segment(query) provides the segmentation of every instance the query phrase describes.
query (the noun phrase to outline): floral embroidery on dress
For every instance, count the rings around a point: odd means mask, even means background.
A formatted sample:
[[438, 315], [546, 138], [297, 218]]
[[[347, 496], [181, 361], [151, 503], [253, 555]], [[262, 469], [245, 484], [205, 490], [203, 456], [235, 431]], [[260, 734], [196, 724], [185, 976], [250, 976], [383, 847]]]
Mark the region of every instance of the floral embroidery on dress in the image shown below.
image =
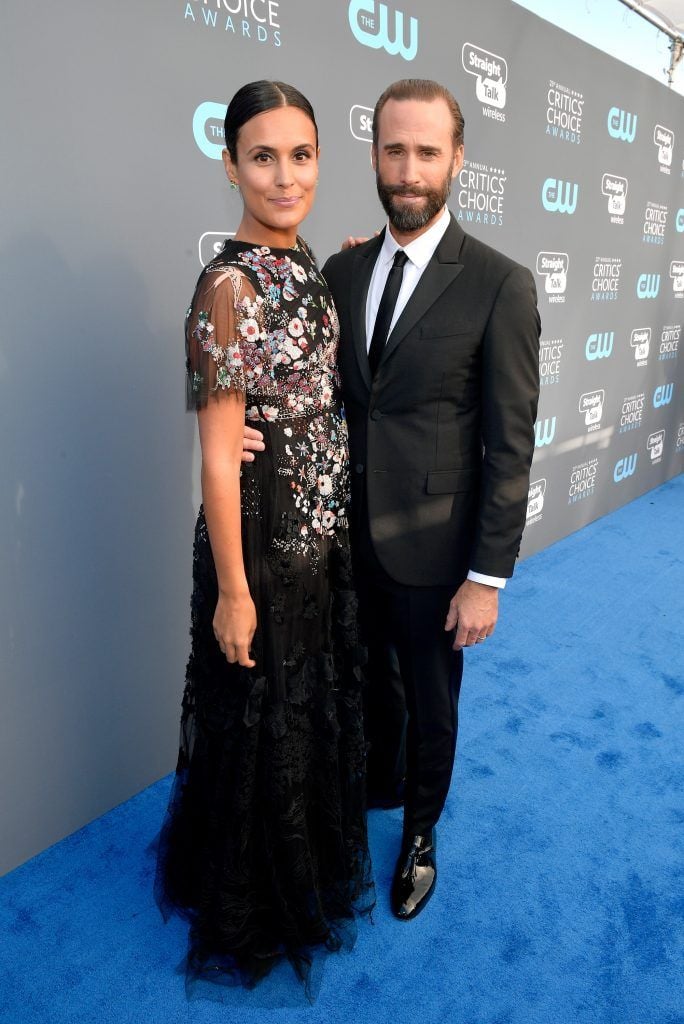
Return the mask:
[[[187, 318], [186, 341], [188, 357], [189, 403], [194, 409], [202, 406], [210, 396], [234, 389], [245, 393], [247, 422], [280, 425], [280, 433], [270, 438], [278, 478], [289, 484], [296, 520], [273, 541], [276, 548], [310, 550], [316, 537], [335, 537], [336, 528], [346, 529], [349, 485], [347, 427], [340, 412], [339, 383], [336, 361], [339, 330], [337, 315], [324, 282], [304, 243], [292, 250], [273, 250], [266, 246], [243, 249], [233, 241], [205, 268]], [[230, 337], [217, 338], [215, 307], [221, 286], [228, 279], [232, 287], [232, 301]], [[255, 514], [258, 504], [249, 494], [250, 483], [243, 473], [243, 515]]]

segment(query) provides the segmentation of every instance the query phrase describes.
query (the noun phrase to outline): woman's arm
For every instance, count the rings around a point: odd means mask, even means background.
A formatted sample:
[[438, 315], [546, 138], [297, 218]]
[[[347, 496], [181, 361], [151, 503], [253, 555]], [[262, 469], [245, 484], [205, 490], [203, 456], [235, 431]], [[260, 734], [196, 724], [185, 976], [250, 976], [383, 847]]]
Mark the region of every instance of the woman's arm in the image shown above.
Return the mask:
[[242, 451], [245, 401], [241, 392], [230, 391], [198, 411], [199, 432], [202, 452], [201, 482], [205, 516], [218, 580], [219, 596], [213, 622], [215, 636], [228, 661], [248, 667], [255, 667], [249, 651], [256, 627], [256, 610], [250, 594], [244, 567], [242, 548], [240, 500], [240, 467]]

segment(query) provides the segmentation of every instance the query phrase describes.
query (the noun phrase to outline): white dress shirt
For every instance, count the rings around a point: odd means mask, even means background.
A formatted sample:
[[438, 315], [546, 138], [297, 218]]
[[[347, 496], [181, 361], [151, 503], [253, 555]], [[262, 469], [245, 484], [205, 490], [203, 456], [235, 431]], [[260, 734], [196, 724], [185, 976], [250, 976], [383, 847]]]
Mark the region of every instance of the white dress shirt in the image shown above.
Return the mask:
[[[439, 219], [426, 231], [403, 248], [408, 260], [404, 267], [402, 283], [393, 314], [390, 332], [407, 304], [416, 286], [450, 223], [450, 214], [446, 205]], [[392, 235], [388, 224], [385, 233], [383, 244], [373, 270], [368, 292], [366, 310], [366, 333], [367, 347], [369, 350], [379, 306], [384, 289], [395, 254], [401, 247]], [[506, 583], [506, 578], [493, 577], [470, 570], [467, 575], [470, 580], [503, 589]]]

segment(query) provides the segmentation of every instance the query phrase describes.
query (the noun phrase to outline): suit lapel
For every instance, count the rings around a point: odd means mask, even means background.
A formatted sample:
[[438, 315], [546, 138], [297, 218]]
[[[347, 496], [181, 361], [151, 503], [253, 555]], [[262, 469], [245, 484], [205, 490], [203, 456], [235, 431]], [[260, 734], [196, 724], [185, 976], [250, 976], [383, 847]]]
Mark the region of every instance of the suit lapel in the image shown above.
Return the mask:
[[463, 269], [463, 264], [458, 261], [464, 237], [464, 233], [452, 215], [451, 221], [432, 258], [425, 269], [414, 291], [391, 332], [381, 358], [381, 364], [385, 361], [437, 300], [450, 284], [456, 279]]
[[366, 309], [367, 297], [372, 273], [384, 239], [384, 230], [368, 244], [361, 253], [356, 253], [352, 270], [350, 292], [350, 311], [354, 346], [360, 371], [366, 385], [369, 391], [372, 385], [367, 349], [366, 322]]

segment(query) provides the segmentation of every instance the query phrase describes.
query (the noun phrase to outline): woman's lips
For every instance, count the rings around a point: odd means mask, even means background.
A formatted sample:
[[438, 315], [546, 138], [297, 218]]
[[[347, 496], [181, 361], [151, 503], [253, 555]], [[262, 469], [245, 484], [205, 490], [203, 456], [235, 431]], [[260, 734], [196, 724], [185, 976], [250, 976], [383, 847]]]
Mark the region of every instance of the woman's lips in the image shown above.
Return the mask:
[[286, 208], [291, 207], [295, 205], [299, 202], [301, 197], [296, 196], [294, 197], [286, 197], [274, 198], [270, 200], [273, 204]]

